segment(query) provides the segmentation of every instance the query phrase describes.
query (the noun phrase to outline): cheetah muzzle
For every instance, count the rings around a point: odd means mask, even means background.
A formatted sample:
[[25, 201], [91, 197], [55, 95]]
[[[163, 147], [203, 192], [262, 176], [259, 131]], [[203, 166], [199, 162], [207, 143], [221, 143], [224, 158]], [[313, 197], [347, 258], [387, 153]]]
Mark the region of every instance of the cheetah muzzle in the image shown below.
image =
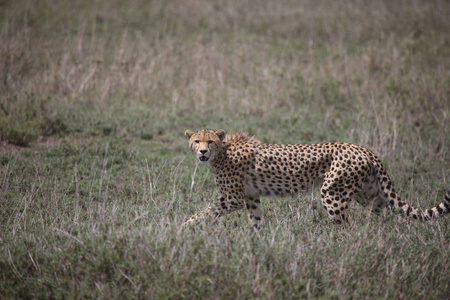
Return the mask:
[[201, 162], [207, 162], [209, 159], [209, 157], [204, 156], [200, 156], [199, 159]]

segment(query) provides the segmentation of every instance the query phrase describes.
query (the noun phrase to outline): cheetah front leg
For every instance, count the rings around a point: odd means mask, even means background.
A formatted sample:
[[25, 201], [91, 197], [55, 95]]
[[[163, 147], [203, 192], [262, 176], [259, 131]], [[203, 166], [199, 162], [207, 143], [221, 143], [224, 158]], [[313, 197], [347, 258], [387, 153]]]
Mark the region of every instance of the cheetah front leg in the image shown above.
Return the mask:
[[259, 229], [261, 225], [262, 221], [261, 220], [261, 205], [260, 200], [258, 197], [254, 197], [246, 196], [245, 199], [246, 205], [248, 212], [248, 216], [250, 221], [253, 222], [253, 226], [257, 229]]
[[214, 209], [210, 205], [207, 209], [191, 216], [188, 220], [183, 223], [183, 226], [187, 227], [198, 223], [204, 220], [208, 220], [211, 224], [214, 219], [214, 214], [215, 216]]
[[196, 224], [204, 220], [208, 221], [210, 225], [219, 217], [226, 215], [232, 212], [244, 208], [244, 198], [243, 193], [232, 193], [221, 196], [218, 205], [210, 206], [205, 210], [192, 216], [185, 222], [183, 223], [184, 227]]

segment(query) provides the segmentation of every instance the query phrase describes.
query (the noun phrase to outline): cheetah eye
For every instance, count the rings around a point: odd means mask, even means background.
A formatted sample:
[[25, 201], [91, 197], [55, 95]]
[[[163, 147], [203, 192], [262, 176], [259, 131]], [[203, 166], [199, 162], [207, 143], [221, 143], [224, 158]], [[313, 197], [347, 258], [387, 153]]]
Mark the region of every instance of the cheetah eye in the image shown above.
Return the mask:
[[207, 142], [209, 143], [207, 144], [211, 144], [215, 141], [211, 140]]
[[197, 145], [199, 142], [199, 140], [194, 140], [194, 141]]

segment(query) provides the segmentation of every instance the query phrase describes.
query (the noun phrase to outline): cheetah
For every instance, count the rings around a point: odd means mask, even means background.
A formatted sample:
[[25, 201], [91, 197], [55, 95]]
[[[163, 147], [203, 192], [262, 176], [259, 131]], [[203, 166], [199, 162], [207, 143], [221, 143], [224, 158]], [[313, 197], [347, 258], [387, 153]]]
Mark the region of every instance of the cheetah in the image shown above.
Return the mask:
[[229, 134], [222, 130], [214, 131], [206, 129], [195, 132], [186, 129], [185, 136], [189, 141], [189, 146], [200, 162], [209, 164], [212, 168], [216, 184], [219, 188], [221, 196], [217, 205], [193, 216], [184, 223], [185, 226], [198, 222], [203, 219], [212, 221], [216, 218], [240, 209], [246, 206], [249, 218], [258, 230], [262, 221], [260, 196], [293, 196], [319, 186], [322, 204], [331, 220], [339, 225], [348, 223], [346, 215], [349, 203], [353, 198], [374, 213], [379, 214], [388, 208], [398, 210], [415, 219], [425, 221], [450, 213], [450, 188], [447, 192], [442, 203], [430, 209], [420, 211], [403, 201], [396, 192], [383, 164], [375, 154], [366, 148], [348, 143], [335, 143], [284, 145], [263, 143], [245, 133], [238, 132]]

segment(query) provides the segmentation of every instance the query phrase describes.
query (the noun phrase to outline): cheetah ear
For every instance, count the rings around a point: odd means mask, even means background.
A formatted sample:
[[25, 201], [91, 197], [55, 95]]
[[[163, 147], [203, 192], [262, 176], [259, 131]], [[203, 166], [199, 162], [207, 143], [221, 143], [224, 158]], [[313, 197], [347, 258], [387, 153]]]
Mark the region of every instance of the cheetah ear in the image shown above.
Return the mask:
[[187, 139], [189, 140], [194, 133], [194, 132], [190, 130], [186, 130], [184, 134], [186, 138]]
[[219, 138], [222, 142], [225, 137], [226, 133], [225, 131], [220, 129], [219, 131], [218, 129], [215, 133]]

